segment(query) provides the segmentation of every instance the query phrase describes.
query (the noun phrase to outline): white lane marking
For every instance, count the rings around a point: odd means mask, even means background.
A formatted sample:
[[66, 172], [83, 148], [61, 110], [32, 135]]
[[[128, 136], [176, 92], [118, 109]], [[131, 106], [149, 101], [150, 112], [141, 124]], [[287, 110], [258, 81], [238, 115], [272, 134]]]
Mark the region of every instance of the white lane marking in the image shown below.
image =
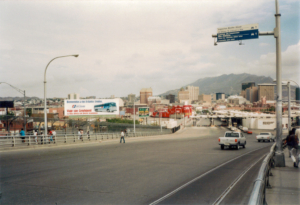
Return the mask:
[[188, 182], [174, 190], [166, 195], [151, 203], [148, 205], [155, 205], [162, 201], [163, 200], [174, 194], [187, 186], [192, 183], [203, 177], [208, 174], [221, 167], [239, 158], [248, 154], [264, 148], [269, 146], [265, 146], [260, 148], [259, 148], [248, 152], [235, 158], [228, 161], [214, 168], [199, 176]]
[[250, 169], [266, 156], [268, 154], [265, 154], [254, 163], [246, 170], [239, 175], [230, 185], [217, 199], [212, 205], [219, 205], [222, 201], [232, 189], [240, 180]]

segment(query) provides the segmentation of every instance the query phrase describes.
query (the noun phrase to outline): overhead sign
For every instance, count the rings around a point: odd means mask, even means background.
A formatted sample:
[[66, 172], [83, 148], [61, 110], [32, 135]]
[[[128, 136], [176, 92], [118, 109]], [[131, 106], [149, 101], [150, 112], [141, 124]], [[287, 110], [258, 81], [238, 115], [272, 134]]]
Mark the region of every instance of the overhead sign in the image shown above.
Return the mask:
[[64, 103], [64, 112], [65, 116], [84, 115], [119, 115], [119, 100], [117, 99], [88, 99], [82, 99], [78, 100], [65, 100]]
[[258, 39], [259, 33], [258, 28], [259, 30], [258, 24], [250, 24], [246, 25], [229, 27], [218, 28], [217, 31], [217, 42], [221, 42], [236, 41], [254, 39]]
[[141, 118], [145, 117], [149, 117], [149, 107], [142, 107], [140, 108], [139, 109], [139, 117]]

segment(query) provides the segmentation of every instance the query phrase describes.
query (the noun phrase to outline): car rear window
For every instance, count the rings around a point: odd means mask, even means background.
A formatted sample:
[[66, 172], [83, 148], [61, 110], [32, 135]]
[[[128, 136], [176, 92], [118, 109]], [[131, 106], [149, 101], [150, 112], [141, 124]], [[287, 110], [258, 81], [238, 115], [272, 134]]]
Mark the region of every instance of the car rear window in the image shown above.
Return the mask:
[[226, 132], [225, 137], [239, 137], [239, 133], [227, 133]]
[[260, 133], [260, 135], [269, 135], [269, 133]]

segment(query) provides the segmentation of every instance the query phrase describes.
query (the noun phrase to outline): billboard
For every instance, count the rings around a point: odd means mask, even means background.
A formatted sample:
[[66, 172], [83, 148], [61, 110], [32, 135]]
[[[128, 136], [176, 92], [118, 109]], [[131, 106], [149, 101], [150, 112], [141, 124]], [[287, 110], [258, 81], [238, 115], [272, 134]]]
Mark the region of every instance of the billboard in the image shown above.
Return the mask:
[[140, 107], [139, 110], [139, 117], [143, 118], [144, 117], [149, 117], [149, 107]]
[[64, 112], [65, 116], [69, 116], [92, 115], [119, 115], [119, 100], [117, 99], [82, 99], [74, 100], [76, 99], [72, 99], [68, 100], [64, 100]]
[[0, 108], [14, 108], [14, 101], [0, 101]]

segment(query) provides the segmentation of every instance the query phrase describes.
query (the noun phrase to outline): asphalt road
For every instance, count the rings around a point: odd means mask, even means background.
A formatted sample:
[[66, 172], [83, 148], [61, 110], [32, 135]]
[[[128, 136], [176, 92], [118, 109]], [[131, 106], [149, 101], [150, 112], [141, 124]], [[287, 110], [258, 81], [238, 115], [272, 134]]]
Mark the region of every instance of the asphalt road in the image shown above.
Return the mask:
[[[160, 201], [161, 204], [212, 204], [238, 176], [261, 157], [269, 151], [270, 143], [258, 143], [255, 139], [255, 134], [247, 136], [247, 144], [245, 149], [235, 150], [221, 150], [218, 144], [218, 137], [223, 135], [226, 129], [222, 128], [189, 128], [176, 134], [134, 139], [135, 138], [126, 139], [126, 144], [121, 144], [117, 141], [111, 141], [89, 144], [4, 152], [0, 153], [0, 160], [1, 166], [0, 177], [2, 197], [1, 204], [121, 204], [150, 204], [210, 170], [216, 169]], [[236, 185], [220, 203], [233, 204], [247, 203], [260, 163], [259, 161]], [[241, 155], [243, 156], [220, 167], [216, 168], [217, 166]]]

